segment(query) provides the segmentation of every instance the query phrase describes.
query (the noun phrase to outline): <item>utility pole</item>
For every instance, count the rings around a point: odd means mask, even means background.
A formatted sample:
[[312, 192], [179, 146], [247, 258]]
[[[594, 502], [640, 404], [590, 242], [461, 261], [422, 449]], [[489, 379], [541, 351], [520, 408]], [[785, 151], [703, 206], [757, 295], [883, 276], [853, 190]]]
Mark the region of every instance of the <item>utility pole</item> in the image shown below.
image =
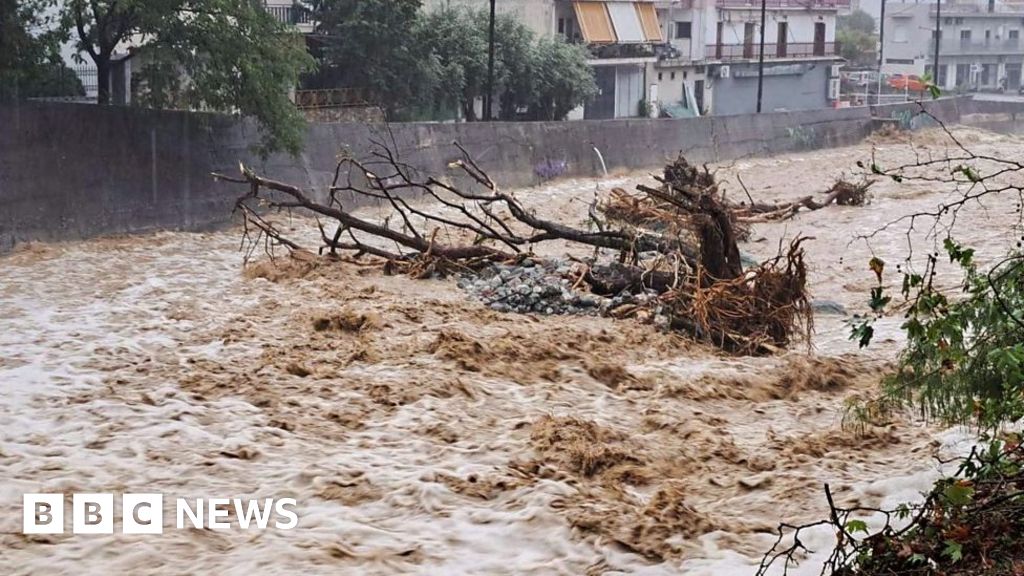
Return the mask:
[[936, 20], [934, 38], [935, 43], [933, 69], [933, 83], [938, 87], [939, 77], [940, 47], [941, 37], [941, 0], [936, 0]]
[[[878, 65], [877, 78], [876, 101], [876, 105], [880, 105], [882, 79], [882, 73], [884, 49], [884, 30], [885, 20], [886, 0], [881, 0], [881, 10], [879, 28], [879, 44]], [[867, 103], [871, 103], [869, 99]]]
[[761, 0], [760, 36], [760, 47], [758, 69], [757, 107], [756, 111], [759, 115], [762, 110], [763, 80], [764, 72], [764, 58], [765, 36], [766, 14], [766, 0]]
[[494, 88], [495, 47], [496, 0], [490, 0], [489, 42], [487, 86], [484, 101], [484, 113], [486, 122], [492, 120], [492, 99]]

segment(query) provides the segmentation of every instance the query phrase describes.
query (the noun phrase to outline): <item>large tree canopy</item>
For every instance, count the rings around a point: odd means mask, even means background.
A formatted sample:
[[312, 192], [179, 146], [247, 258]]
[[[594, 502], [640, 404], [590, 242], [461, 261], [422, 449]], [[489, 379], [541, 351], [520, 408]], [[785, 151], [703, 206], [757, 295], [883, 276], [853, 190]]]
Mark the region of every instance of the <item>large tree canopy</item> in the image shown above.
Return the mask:
[[[446, 7], [430, 13], [422, 12], [419, 0], [322, 0], [316, 6], [321, 63], [318, 84], [367, 89], [373, 102], [382, 106], [394, 117], [409, 117], [410, 111], [427, 112], [434, 118], [450, 119], [452, 110], [459, 110], [466, 121], [478, 120], [477, 106], [487, 91], [489, 16], [488, 12]], [[495, 32], [495, 112], [502, 120], [527, 119], [561, 119], [597, 92], [585, 49], [557, 39], [538, 38], [516, 17], [498, 14]]]
[[428, 54], [420, 52], [415, 34], [421, 0], [322, 0], [314, 4], [314, 20], [318, 23], [315, 36], [321, 61], [321, 70], [324, 76], [329, 76], [328, 84], [366, 89], [372, 102], [392, 111], [401, 105], [415, 104], [426, 98], [434, 83], [435, 67]]
[[128, 49], [129, 58], [137, 59], [143, 104], [235, 112], [257, 118], [263, 130], [265, 148], [297, 152], [301, 146], [303, 119], [288, 98], [288, 91], [297, 84], [299, 75], [314, 65], [299, 34], [288, 26], [275, 20], [258, 0], [65, 0], [62, 15], [65, 28], [74, 31], [78, 48], [96, 64], [99, 104], [108, 104], [112, 58], [116, 49]]
[[59, 51], [60, 44], [63, 38], [58, 30], [47, 30], [43, 15], [48, 4], [42, 1], [20, 2], [16, 0], [0, 0], [0, 102], [35, 97], [60, 97], [85, 95], [82, 86], [76, 75], [63, 63]]

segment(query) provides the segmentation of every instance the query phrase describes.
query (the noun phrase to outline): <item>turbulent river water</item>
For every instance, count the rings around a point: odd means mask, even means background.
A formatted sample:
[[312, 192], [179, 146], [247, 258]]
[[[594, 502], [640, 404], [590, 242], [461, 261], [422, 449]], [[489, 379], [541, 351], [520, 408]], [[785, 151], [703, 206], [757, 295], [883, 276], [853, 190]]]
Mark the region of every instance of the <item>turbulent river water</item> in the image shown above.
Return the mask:
[[[812, 521], [828, 514], [821, 486], [827, 481], [841, 504], [889, 505], [915, 498], [939, 473], [937, 459], [969, 446], [971, 434], [904, 418], [855, 430], [841, 426], [847, 398], [870, 391], [900, 347], [898, 312], [881, 322], [874, 345], [858, 351], [841, 314], [818, 315], [811, 353], [801, 344], [779, 357], [730, 357], [628, 319], [500, 314], [468, 298], [452, 281], [383, 276], [377, 268], [289, 261], [243, 268], [237, 228], [209, 234], [175, 233], [23, 247], [0, 260], [0, 572], [7, 574], [396, 574], [753, 574], [778, 522]], [[875, 281], [866, 261], [875, 254], [894, 267], [907, 254], [908, 221], [897, 222], [866, 240], [856, 239], [912, 212], [932, 210], [948, 192], [941, 185], [878, 180], [867, 207], [832, 206], [782, 223], [758, 224], [742, 249], [758, 259], [774, 255], [781, 239], [806, 234], [811, 293], [855, 313], [865, 311], [867, 292]], [[856, 162], [890, 164], [956, 153], [955, 145], [938, 130], [907, 137], [877, 138], [853, 147], [736, 161], [716, 168], [730, 195], [742, 194], [736, 174], [759, 200], [791, 199], [822, 192], [838, 177], [859, 178]], [[162, 535], [22, 535], [22, 493], [140, 492], [165, 494], [167, 528]], [[172, 500], [178, 498], [296, 498], [299, 526], [292, 530], [176, 530]], [[956, 236], [977, 247], [981, 259], [996, 259], [1015, 237], [1016, 197], [972, 205], [959, 216]], [[595, 190], [632, 185], [645, 174], [564, 182], [519, 192], [525, 203], [557, 209], [569, 221], [582, 219]], [[979, 153], [1019, 157], [1021, 140], [963, 128], [959, 140]], [[921, 255], [932, 247], [925, 225], [909, 233]], [[827, 529], [804, 540], [824, 552], [832, 539]], [[799, 571], [818, 573], [813, 557]], [[293, 227], [311, 230], [312, 223], [296, 218]]]

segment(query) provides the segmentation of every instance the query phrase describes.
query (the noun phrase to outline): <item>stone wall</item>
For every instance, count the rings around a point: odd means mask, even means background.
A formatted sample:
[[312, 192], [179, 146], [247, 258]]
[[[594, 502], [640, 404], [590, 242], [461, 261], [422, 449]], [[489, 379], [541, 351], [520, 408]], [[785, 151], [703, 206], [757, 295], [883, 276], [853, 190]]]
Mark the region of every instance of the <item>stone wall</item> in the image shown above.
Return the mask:
[[[655, 167], [683, 152], [694, 161], [707, 162], [856, 143], [874, 128], [874, 118], [913, 118], [918, 105], [890, 106], [679, 119], [635, 119], [563, 122], [364, 125], [343, 123], [311, 125], [305, 151], [297, 159], [283, 154], [261, 159], [250, 150], [259, 136], [253, 124], [218, 115], [56, 103], [36, 103], [0, 108], [0, 252], [24, 241], [69, 239], [161, 229], [201, 229], [228, 222], [239, 185], [213, 182], [210, 172], [236, 173], [240, 161], [271, 177], [296, 183], [317, 194], [331, 179], [338, 154], [367, 157], [378, 142], [393, 142], [402, 160], [415, 169], [432, 174], [444, 174], [450, 161], [459, 156], [451, 142], [457, 141], [473, 152], [477, 161], [503, 187], [536, 185], [553, 176], [600, 176], [599, 150], [609, 171]], [[949, 99], [925, 104], [936, 116], [955, 123], [965, 102]]]

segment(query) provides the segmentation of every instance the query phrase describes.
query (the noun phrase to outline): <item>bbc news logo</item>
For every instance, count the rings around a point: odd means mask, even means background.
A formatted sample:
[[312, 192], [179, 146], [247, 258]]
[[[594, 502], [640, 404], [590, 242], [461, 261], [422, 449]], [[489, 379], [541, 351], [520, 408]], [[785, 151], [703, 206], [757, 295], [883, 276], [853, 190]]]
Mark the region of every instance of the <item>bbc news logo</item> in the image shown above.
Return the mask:
[[[190, 500], [178, 497], [175, 502], [175, 527], [179, 529], [192, 528], [218, 530], [240, 529], [245, 530], [274, 528], [289, 531], [298, 525], [298, 517], [294, 509], [296, 501], [290, 498], [255, 500], [216, 498]], [[72, 534], [113, 534], [116, 513], [114, 493], [77, 493], [72, 495], [71, 522]], [[163, 494], [156, 493], [134, 494], [124, 493], [120, 500], [120, 518], [121, 532], [125, 534], [162, 534], [164, 530]], [[60, 493], [32, 493], [23, 495], [23, 534], [63, 534], [65, 529], [65, 495]]]

